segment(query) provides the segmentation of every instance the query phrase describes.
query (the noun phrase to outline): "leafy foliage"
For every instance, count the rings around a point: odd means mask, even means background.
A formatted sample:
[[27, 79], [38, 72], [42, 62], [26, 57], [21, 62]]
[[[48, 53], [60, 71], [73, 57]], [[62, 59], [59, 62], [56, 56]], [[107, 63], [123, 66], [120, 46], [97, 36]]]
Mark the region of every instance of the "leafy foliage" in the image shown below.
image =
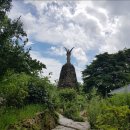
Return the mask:
[[128, 106], [122, 106], [118, 107], [114, 106], [110, 106], [105, 108], [104, 109], [103, 113], [98, 116], [97, 119], [96, 125], [98, 129], [108, 130], [112, 129], [117, 130], [128, 130], [130, 127], [129, 117], [130, 113], [130, 108], [129, 110]]
[[19, 74], [16, 74], [8, 72], [4, 77], [2, 81], [1, 83], [0, 81], [0, 97], [3, 97], [6, 101], [6, 106], [12, 106], [19, 107], [24, 105], [25, 100], [28, 95], [28, 91], [27, 86], [30, 78], [31, 77], [23, 73]]
[[6, 72], [8, 70], [13, 70], [16, 72], [24, 72], [28, 74], [34, 74], [43, 69], [41, 68], [45, 68], [45, 65], [42, 63], [36, 60], [33, 60], [29, 54], [30, 48], [26, 48], [25, 46], [28, 41], [27, 35], [25, 31], [23, 29], [23, 24], [20, 20], [20, 16], [18, 19], [14, 20], [9, 19], [7, 15], [6, 16], [7, 11], [9, 11], [11, 7], [11, 1], [9, 0], [1, 0], [0, 3], [0, 14], [3, 14], [1, 15], [0, 24], [0, 68], [0, 76], [3, 76]]
[[51, 94], [51, 90], [52, 90], [54, 86], [52, 85], [51, 84], [47, 78], [43, 78], [35, 77], [36, 76], [32, 77], [29, 83], [28, 88], [28, 94], [27, 101], [28, 103], [32, 103], [37, 104], [37, 103], [44, 104], [48, 109], [53, 110], [54, 108], [54, 104], [52, 102], [53, 98], [52, 100]]
[[[82, 99], [86, 99], [85, 98], [84, 96], [77, 93], [76, 90], [68, 88], [65, 89], [61, 89], [58, 91], [56, 92], [60, 93], [57, 95], [59, 96], [58, 99], [59, 97], [58, 104], [58, 110], [65, 116], [74, 120], [79, 121], [83, 121], [83, 119], [80, 115], [80, 111], [84, 110], [82, 109], [85, 108], [86, 101]], [[61, 110], [63, 111], [60, 111]]]
[[99, 95], [97, 93], [95, 89], [93, 89], [87, 96], [87, 108], [86, 106], [87, 111], [88, 121], [90, 122], [92, 129], [94, 127], [95, 129], [94, 125], [95, 126], [97, 119], [98, 115], [99, 115], [104, 111], [103, 107], [107, 105], [108, 105], [105, 99], [104, 99]]
[[110, 130], [125, 130], [130, 129], [130, 122], [129, 118], [130, 114], [129, 104], [130, 98], [130, 94], [126, 93], [124, 94], [120, 94], [112, 96], [108, 98], [102, 99], [104, 98], [98, 95], [97, 94], [90, 99], [88, 100], [87, 107], [87, 111], [88, 119], [91, 125], [91, 128], [95, 129]]
[[123, 94], [118, 94], [111, 97], [107, 99], [110, 103], [111, 105], [118, 106], [129, 106], [130, 109], [130, 93], [125, 93]]
[[45, 87], [43, 83], [44, 82], [42, 82], [37, 78], [38, 81], [32, 81], [34, 82], [31, 81], [28, 87], [28, 95], [29, 93], [28, 101], [31, 103], [45, 103], [45, 101], [47, 98], [47, 90], [46, 92]]
[[76, 100], [76, 95], [77, 97], [76, 91], [73, 89], [64, 89], [60, 91], [59, 95], [61, 100], [64, 101], [71, 101]]
[[122, 51], [117, 52], [119, 53], [113, 54], [107, 54], [109, 53], [100, 54], [96, 56], [96, 60], [93, 61], [90, 65], [86, 66], [86, 69], [82, 72], [83, 76], [84, 86], [84, 90], [85, 92], [89, 92], [93, 87], [97, 88], [98, 92], [99, 92], [103, 95], [107, 95], [110, 91], [115, 89], [118, 88], [122, 87], [130, 82], [130, 66], [129, 62], [130, 49], [125, 49]]

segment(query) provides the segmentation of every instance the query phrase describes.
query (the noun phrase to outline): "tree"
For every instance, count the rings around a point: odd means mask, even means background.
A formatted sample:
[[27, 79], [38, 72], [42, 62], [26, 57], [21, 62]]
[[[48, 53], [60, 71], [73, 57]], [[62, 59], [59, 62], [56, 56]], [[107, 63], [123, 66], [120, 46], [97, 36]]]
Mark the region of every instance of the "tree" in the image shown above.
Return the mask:
[[122, 87], [130, 82], [130, 63], [129, 59], [130, 53], [130, 49], [125, 49], [122, 51], [117, 52], [119, 53], [113, 54], [107, 54], [109, 53], [100, 54], [96, 56], [96, 60], [93, 61], [90, 65], [86, 66], [86, 69], [82, 72], [83, 76], [84, 86], [84, 91], [87, 92], [88, 92], [94, 88], [94, 87], [97, 88], [98, 92], [99, 92], [104, 96], [112, 90]]
[[18, 19], [14, 20], [9, 19], [7, 15], [7, 13], [11, 8], [11, 0], [0, 0], [0, 76], [3, 76], [7, 70], [14, 70], [14, 72], [19, 72], [17, 73], [24, 72], [28, 74], [34, 74], [42, 70], [42, 68], [43, 68], [47, 67], [42, 63], [36, 60], [37, 59], [33, 60], [31, 57], [29, 53], [30, 52], [30, 48], [25, 49], [25, 46], [28, 41], [27, 35], [25, 31], [23, 29], [23, 24], [20, 20], [20, 16]]

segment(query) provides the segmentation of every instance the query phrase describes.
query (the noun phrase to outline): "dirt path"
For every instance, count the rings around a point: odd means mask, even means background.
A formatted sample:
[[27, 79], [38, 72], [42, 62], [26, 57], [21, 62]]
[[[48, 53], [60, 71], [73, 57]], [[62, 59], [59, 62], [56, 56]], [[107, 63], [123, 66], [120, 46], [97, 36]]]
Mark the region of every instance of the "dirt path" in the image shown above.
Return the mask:
[[89, 123], [87, 121], [83, 122], [77, 122], [67, 118], [59, 114], [59, 125], [55, 128], [52, 130], [88, 130], [90, 127]]

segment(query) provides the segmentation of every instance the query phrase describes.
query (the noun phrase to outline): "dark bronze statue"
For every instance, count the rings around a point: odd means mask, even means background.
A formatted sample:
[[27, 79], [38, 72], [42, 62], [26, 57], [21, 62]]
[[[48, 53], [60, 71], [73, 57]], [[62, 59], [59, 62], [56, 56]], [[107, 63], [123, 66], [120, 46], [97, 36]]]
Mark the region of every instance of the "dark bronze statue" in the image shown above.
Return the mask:
[[70, 63], [70, 59], [71, 53], [74, 48], [74, 47], [70, 50], [65, 47], [64, 47], [67, 53], [66, 52], [67, 58], [67, 63], [69, 64]]

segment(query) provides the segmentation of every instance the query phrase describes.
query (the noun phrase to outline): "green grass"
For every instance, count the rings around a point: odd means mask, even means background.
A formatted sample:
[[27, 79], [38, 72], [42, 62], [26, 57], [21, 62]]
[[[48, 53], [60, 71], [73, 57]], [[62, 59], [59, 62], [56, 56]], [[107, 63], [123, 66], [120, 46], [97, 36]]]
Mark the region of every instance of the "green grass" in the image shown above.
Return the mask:
[[35, 104], [31, 105], [28, 105], [20, 109], [14, 108], [6, 108], [0, 109], [0, 130], [7, 130], [7, 127], [11, 124], [17, 123], [18, 122], [24, 119], [31, 118], [38, 112], [45, 110], [43, 109], [45, 108], [41, 105], [37, 104], [33, 105]]

